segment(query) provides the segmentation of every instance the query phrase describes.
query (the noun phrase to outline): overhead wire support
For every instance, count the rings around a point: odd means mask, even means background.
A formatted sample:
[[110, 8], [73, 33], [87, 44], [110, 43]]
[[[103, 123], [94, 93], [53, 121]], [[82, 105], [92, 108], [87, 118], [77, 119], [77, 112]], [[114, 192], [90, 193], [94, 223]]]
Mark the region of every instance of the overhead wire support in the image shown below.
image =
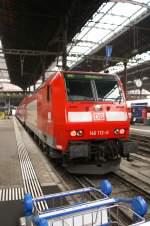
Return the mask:
[[[58, 54], [58, 52], [41, 51], [35, 50], [27, 50], [19, 49], [21, 50], [15, 49], [0, 49], [0, 51], [1, 51], [5, 54], [11, 55], [28, 56], [51, 56], [49, 55], [57, 56]], [[85, 55], [76, 53], [69, 53], [71, 54], [67, 54], [67, 56], [72, 57], [82, 57], [87, 58], [93, 60], [103, 60], [104, 58], [104, 56], [97, 56], [87, 55], [89, 54]], [[112, 57], [112, 59], [110, 60], [118, 62], [121, 61], [125, 61], [129, 60], [126, 58], [122, 58]]]
[[56, 56], [58, 55], [58, 52], [41, 51], [33, 50], [16, 49], [4, 49], [0, 48], [0, 53], [2, 53], [10, 55], [20, 55], [35, 56], [43, 56], [41, 55], [46, 56], [47, 54], [47, 56], [51, 55]]

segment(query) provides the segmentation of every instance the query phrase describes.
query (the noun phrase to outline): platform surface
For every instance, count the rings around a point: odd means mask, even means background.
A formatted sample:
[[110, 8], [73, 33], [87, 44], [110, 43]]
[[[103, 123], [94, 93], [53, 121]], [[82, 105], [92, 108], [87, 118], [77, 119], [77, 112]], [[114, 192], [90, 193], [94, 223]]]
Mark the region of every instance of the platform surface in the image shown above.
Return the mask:
[[[0, 208], [1, 224], [4, 226], [14, 226], [18, 224], [19, 217], [23, 217], [23, 201], [24, 193], [28, 192], [28, 190], [35, 193], [31, 195], [34, 197], [52, 193], [59, 192], [63, 188], [61, 179], [59, 178], [49, 160], [40, 149], [34, 141], [24, 129], [17, 119], [13, 118], [0, 120]], [[30, 187], [25, 188], [28, 179], [28, 186], [30, 183]]]
[[143, 136], [150, 137], [150, 126], [145, 126], [141, 124], [136, 123], [136, 124], [131, 126], [130, 129], [130, 133], [133, 134], [139, 135]]
[[18, 157], [18, 153], [14, 128], [13, 121], [8, 119], [4, 119], [6, 120], [0, 120], [0, 187], [5, 186], [13, 186], [17, 185], [22, 186], [22, 179], [19, 161]]

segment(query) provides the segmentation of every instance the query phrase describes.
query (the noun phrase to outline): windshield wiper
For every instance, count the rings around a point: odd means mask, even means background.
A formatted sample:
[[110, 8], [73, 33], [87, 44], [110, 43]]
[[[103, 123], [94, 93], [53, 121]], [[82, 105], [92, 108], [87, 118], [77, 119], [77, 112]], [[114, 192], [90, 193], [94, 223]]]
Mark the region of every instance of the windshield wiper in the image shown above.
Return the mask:
[[116, 97], [118, 98], [112, 98], [114, 97], [110, 98], [108, 97], [103, 99], [103, 101], [107, 101], [111, 100], [118, 101], [119, 99], [119, 105], [121, 102], [122, 97], [120, 96]]

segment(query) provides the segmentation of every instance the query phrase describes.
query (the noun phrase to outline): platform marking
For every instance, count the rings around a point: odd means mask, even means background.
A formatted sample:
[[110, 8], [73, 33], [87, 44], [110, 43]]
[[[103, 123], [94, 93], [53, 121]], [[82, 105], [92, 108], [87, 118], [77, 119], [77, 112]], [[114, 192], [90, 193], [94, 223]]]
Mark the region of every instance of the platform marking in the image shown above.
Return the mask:
[[[23, 181], [24, 193], [30, 193], [34, 199], [40, 196], [43, 196], [42, 188], [41, 187], [37, 176], [31, 161], [29, 156], [28, 151], [23, 141], [21, 134], [19, 130], [19, 125], [15, 119], [14, 117], [14, 124], [16, 139], [18, 150], [19, 159], [20, 163], [21, 170]], [[37, 203], [40, 210], [43, 210], [48, 208], [47, 204], [45, 201]]]
[[22, 200], [24, 196], [23, 188], [21, 187], [12, 187], [10, 188], [0, 188], [0, 201], [9, 201], [18, 200]]

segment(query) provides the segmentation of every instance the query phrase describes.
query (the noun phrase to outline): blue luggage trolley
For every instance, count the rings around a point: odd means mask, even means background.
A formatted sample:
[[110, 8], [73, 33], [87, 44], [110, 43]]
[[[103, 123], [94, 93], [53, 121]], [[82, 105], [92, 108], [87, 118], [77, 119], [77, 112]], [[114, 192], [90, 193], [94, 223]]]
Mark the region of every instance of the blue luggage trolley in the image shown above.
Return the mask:
[[[150, 222], [145, 222], [144, 216], [147, 211], [147, 204], [144, 199], [140, 196], [132, 199], [128, 198], [110, 198], [109, 195], [111, 194], [112, 190], [111, 184], [105, 179], [98, 188], [89, 187], [80, 189], [52, 194], [37, 198], [33, 199], [30, 194], [26, 194], [24, 198], [24, 210], [25, 216], [20, 219], [20, 226], [101, 226], [124, 226], [128, 225], [141, 226], [150, 226]], [[40, 205], [44, 207], [41, 209]]]

